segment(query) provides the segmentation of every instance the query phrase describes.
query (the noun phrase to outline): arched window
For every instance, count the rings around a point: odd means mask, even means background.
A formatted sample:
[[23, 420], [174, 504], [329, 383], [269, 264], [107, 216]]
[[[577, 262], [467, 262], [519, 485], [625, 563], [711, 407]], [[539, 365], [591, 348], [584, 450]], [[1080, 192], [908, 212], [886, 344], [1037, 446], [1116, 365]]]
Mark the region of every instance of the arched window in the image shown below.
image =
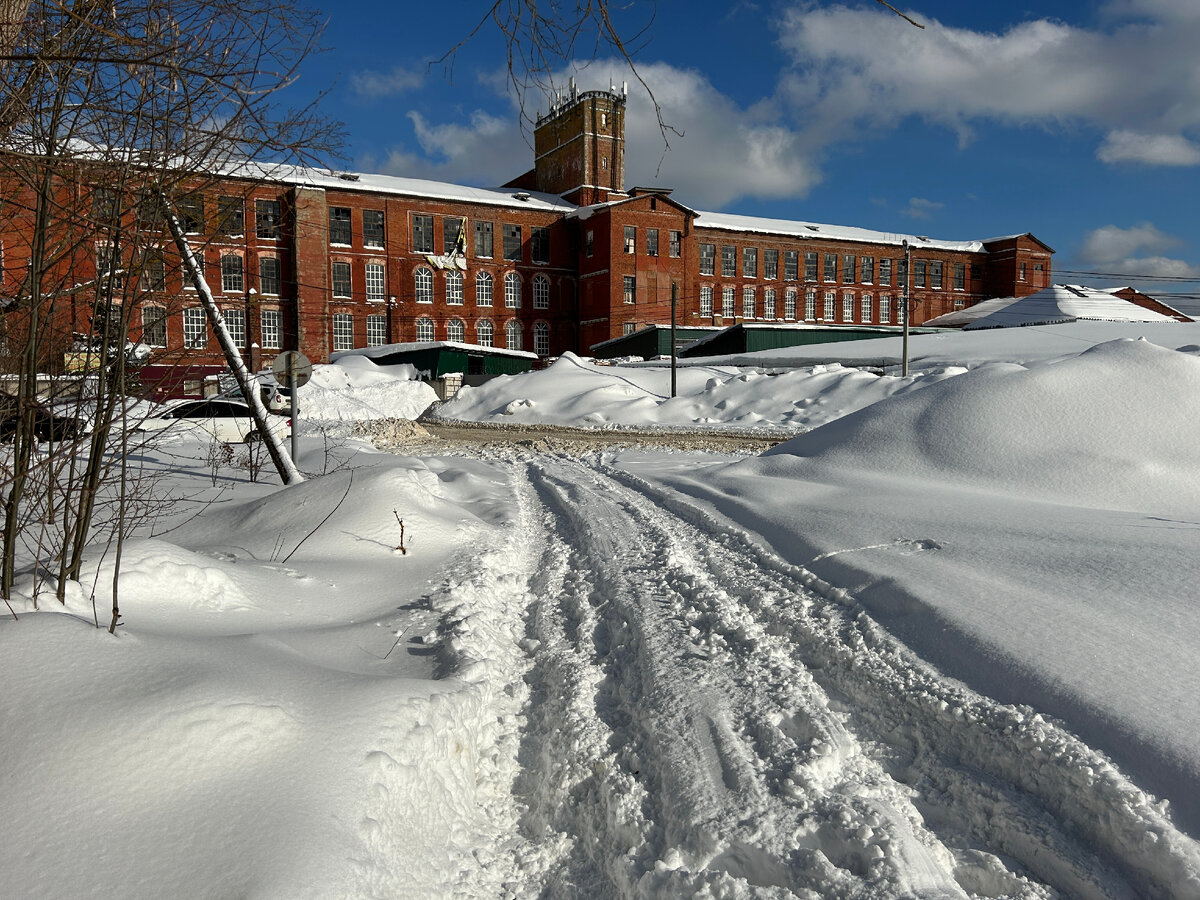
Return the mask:
[[506, 308], [520, 308], [521, 304], [521, 281], [519, 276], [515, 272], [510, 272], [505, 275], [505, 304]]
[[521, 323], [517, 320], [513, 319], [506, 323], [505, 329], [506, 347], [513, 350], [522, 350], [522, 334]]
[[541, 356], [548, 356], [550, 352], [550, 329], [548, 324], [543, 321], [534, 322], [533, 329], [533, 342], [534, 352]]
[[545, 310], [549, 309], [550, 287], [550, 282], [548, 278], [543, 275], [537, 275], [533, 281], [533, 309]]
[[416, 340], [422, 342], [431, 342], [435, 340], [434, 322], [431, 318], [424, 317], [416, 320]]
[[453, 318], [448, 321], [446, 326], [447, 340], [462, 343], [465, 339], [465, 327], [463, 321], [457, 318]]
[[431, 270], [424, 267], [420, 267], [414, 271], [414, 288], [415, 298], [417, 303], [433, 303], [433, 275]]
[[492, 275], [486, 272], [478, 272], [476, 282], [476, 306], [489, 307], [493, 306], [493, 290], [494, 288]]
[[457, 270], [451, 270], [446, 272], [446, 303], [449, 305], [463, 305], [463, 279], [462, 272]]
[[493, 347], [494, 329], [493, 323], [487, 319], [481, 319], [476, 323], [477, 340], [478, 346], [489, 347]]

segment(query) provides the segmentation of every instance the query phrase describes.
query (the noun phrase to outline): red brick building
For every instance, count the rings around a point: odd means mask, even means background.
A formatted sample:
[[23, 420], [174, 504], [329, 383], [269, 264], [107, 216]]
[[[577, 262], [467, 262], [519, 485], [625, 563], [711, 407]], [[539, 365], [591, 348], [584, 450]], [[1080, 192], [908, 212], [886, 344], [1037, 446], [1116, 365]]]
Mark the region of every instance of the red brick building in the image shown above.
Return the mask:
[[[695, 211], [660, 189], [624, 188], [624, 95], [615, 91], [577, 92], [573, 85], [536, 124], [534, 168], [502, 188], [489, 190], [389, 176], [325, 172], [282, 166], [251, 166], [218, 180], [180, 206], [230, 331], [254, 367], [267, 365], [280, 350], [298, 348], [315, 361], [327, 361], [332, 351], [397, 342], [448, 340], [535, 351], [542, 356], [588, 351], [591, 345], [653, 323], [669, 323], [673, 287], [681, 325], [716, 324], [761, 320], [897, 324], [904, 290], [907, 243], [913, 324], [994, 296], [1023, 296], [1050, 284], [1052, 250], [1030, 234], [975, 241], [951, 241], [804, 222]], [[224, 362], [167, 241], [160, 256], [114, 261], [136, 283], [124, 291], [136, 339], [153, 348], [153, 356], [218, 370]], [[0, 216], [6, 297], [19, 295], [22, 229], [14, 217]], [[109, 251], [98, 242], [70, 264], [80, 285], [96, 279]], [[87, 332], [86, 290], [56, 309], [74, 331]], [[76, 199], [79, 209], [113, 202], [106, 192]]]

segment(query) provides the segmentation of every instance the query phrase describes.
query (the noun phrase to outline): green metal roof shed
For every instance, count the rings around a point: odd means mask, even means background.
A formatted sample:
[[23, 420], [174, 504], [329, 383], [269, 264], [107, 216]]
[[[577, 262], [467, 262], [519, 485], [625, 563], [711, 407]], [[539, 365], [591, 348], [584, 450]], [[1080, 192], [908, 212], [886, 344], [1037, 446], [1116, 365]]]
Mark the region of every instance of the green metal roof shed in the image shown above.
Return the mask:
[[378, 365], [408, 364], [413, 366], [422, 380], [431, 381], [450, 373], [460, 373], [464, 375], [488, 375], [517, 374], [530, 371], [539, 358], [535, 353], [446, 341], [400, 343], [335, 352], [330, 356], [333, 362], [351, 356], [364, 356]]
[[[854, 341], [898, 335], [903, 331], [902, 326], [818, 325], [803, 323], [738, 323], [701, 338], [681, 350], [679, 356], [686, 358], [719, 356], [808, 345]], [[925, 328], [910, 328], [910, 334], [934, 333], [948, 329]]]
[[[611, 339], [592, 345], [591, 350], [595, 358], [606, 359], [635, 356], [645, 359], [652, 359], [659, 356], [669, 356], [671, 352], [671, 330], [669, 325], [649, 325], [630, 334]], [[681, 352], [683, 347], [723, 330], [717, 327], [689, 327], [676, 327], [676, 349]]]

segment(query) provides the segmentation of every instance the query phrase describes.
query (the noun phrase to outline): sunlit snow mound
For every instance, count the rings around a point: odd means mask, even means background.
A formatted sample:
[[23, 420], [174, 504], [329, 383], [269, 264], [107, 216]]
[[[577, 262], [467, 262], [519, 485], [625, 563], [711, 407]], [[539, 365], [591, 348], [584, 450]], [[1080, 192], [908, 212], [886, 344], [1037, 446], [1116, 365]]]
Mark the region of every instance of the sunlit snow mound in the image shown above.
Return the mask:
[[381, 418], [416, 419], [437, 397], [429, 384], [416, 380], [416, 370], [410, 365], [380, 366], [363, 356], [346, 356], [332, 364], [315, 366], [311, 381], [299, 389], [297, 400], [302, 421], [329, 422], [352, 421]]
[[1010, 364], [990, 365], [868, 407], [773, 448], [752, 464], [778, 474], [834, 469], [951, 483], [1101, 508], [1195, 511], [1200, 501], [1200, 358], [1138, 340], [1119, 340], [1098, 345], [1075, 356], [1027, 368]]
[[882, 377], [836, 364], [810, 366], [771, 375], [753, 367], [688, 366], [677, 371], [676, 397], [671, 397], [671, 376], [668, 366], [631, 368], [602, 365], [567, 353], [545, 370], [492, 380], [480, 386], [462, 389], [456, 397], [435, 410], [434, 415], [447, 419], [512, 424], [550, 424], [576, 427], [785, 429], [790, 433], [812, 428], [898, 392], [920, 388], [965, 370], [947, 367], [906, 378]]

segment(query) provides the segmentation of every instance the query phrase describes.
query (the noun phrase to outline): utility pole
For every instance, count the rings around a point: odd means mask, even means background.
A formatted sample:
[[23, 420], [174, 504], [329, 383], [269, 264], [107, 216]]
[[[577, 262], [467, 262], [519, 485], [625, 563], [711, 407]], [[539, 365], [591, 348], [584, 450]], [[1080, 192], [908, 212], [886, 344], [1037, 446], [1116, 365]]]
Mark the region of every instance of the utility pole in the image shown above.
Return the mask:
[[671, 353], [671, 397], [676, 398], [676, 378], [677, 356], [676, 331], [677, 287], [677, 282], [672, 281], [671, 288], [671, 327], [670, 331]]
[[902, 367], [902, 376], [907, 376], [909, 369], [909, 319], [911, 272], [911, 249], [908, 241], [906, 238], [903, 242], [905, 267], [902, 315], [903, 332]]

